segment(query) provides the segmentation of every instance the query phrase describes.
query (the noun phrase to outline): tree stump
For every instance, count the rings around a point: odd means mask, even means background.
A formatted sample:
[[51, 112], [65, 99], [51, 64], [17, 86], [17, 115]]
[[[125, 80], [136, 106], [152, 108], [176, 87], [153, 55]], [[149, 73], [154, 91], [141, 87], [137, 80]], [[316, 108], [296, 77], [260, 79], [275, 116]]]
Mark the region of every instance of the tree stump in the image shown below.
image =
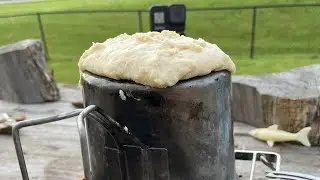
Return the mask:
[[266, 127], [274, 124], [278, 124], [280, 129], [290, 132], [296, 133], [304, 127], [310, 126], [313, 128], [309, 134], [309, 138], [312, 145], [320, 145], [320, 79], [318, 83], [316, 79], [320, 77], [320, 64], [307, 66], [290, 70], [286, 72], [268, 74], [264, 75], [250, 76], [233, 76], [232, 103], [232, 116], [233, 120], [243, 122], [258, 127]]
[[53, 77], [49, 72], [43, 52], [40, 41], [32, 39], [25, 40], [3, 46], [0, 47], [0, 99], [11, 102], [18, 103], [38, 103], [50, 101], [55, 101], [60, 99], [60, 95], [59, 90]]

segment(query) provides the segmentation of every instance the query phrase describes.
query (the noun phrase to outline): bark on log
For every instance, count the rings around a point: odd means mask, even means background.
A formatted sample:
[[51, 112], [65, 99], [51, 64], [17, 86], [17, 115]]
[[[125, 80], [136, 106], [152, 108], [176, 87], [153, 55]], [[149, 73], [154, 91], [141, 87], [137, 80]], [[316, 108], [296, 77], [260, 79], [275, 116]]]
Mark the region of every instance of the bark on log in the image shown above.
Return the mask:
[[53, 77], [49, 72], [44, 55], [42, 49], [40, 40], [28, 39], [0, 47], [0, 99], [11, 102], [20, 103], [38, 103], [50, 101], [55, 101], [60, 99], [60, 95], [59, 90]]
[[254, 76], [233, 76], [232, 103], [232, 116], [233, 120], [243, 122], [258, 127], [266, 127], [273, 124], [278, 124], [280, 129], [291, 132], [297, 132], [308, 125], [312, 127], [309, 137], [312, 145], [320, 145], [320, 80], [316, 79], [320, 77], [320, 64], [307, 66], [290, 70], [286, 72], [276, 73]]

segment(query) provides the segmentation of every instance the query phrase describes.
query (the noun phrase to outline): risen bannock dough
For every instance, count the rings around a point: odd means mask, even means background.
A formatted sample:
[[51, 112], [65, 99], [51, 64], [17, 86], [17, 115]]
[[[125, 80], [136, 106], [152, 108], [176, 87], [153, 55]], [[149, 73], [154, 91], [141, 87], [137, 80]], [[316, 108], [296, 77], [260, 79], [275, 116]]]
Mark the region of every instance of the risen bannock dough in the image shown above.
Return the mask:
[[116, 37], [108, 39], [102, 43], [95, 43], [87, 50], [83, 54], [80, 58], [78, 65], [81, 72], [88, 71], [94, 74], [117, 80], [131, 80], [138, 83], [156, 88], [164, 88], [175, 85], [178, 81], [194, 77], [208, 74], [213, 71], [227, 70], [234, 73], [236, 69], [235, 65], [228, 55], [223, 52], [217, 45], [209, 43], [200, 38], [198, 40], [188, 37], [182, 36], [172, 31], [166, 31], [158, 32], [136, 33], [132, 35], [122, 34]]

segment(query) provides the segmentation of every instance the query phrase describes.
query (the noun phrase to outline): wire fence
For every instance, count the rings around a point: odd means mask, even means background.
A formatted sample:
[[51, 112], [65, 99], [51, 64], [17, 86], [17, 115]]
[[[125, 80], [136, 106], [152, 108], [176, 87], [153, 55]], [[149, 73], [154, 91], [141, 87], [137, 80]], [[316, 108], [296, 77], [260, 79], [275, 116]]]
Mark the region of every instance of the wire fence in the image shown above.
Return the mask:
[[[216, 43], [226, 47], [228, 53], [243, 55], [244, 52], [253, 60], [257, 49], [260, 54], [271, 53], [286, 51], [313, 53], [319, 51], [319, 46], [318, 41], [313, 40], [320, 35], [319, 26], [319, 21], [313, 21], [317, 19], [316, 14], [319, 15], [320, 3], [314, 3], [312, 4], [289, 4], [267, 5], [243, 6], [216, 7], [200, 8], [187, 8], [187, 22], [186, 35], [199, 36], [205, 39], [214, 39], [218, 41], [223, 38], [222, 43]], [[88, 23], [101, 28], [103, 32], [107, 32], [109, 28], [118, 28], [119, 33], [128, 32], [142, 32], [149, 29], [148, 10], [140, 9], [106, 10], [103, 9], [99, 10], [74, 10], [58, 11], [42, 12], [19, 14], [0, 16], [0, 19], [11, 18], [36, 17], [36, 22], [47, 60], [50, 59], [49, 49], [47, 41], [47, 35], [49, 35], [52, 42], [59, 41], [60, 33], [56, 33], [55, 38], [52, 32], [48, 34], [45, 27], [55, 23], [49, 20], [45, 22], [42, 18], [47, 18], [51, 15], [59, 16], [60, 20], [67, 17], [64, 15], [73, 16], [71, 24], [66, 24], [67, 28], [62, 30], [57, 29], [56, 32], [61, 31], [64, 33], [72, 35], [78, 27], [81, 28], [81, 24], [80, 19], [86, 19], [82, 23]], [[290, 14], [296, 18], [302, 19], [301, 32], [296, 32], [290, 31], [290, 26], [296, 26], [293, 19], [289, 17], [278, 17], [282, 23], [276, 25], [272, 24], [274, 19], [267, 19], [270, 14], [270, 9], [280, 9], [278, 8], [286, 9], [299, 8], [301, 12], [307, 9], [316, 8], [312, 14], [312, 18], [299, 16], [298, 10]], [[113, 14], [103, 19], [96, 18], [97, 22], [93, 22], [86, 16], [77, 17], [76, 14], [82, 14], [91, 15], [96, 13]], [[86, 36], [93, 36], [91, 31], [77, 36], [77, 38], [86, 39]], [[52, 47], [55, 51], [61, 50], [65, 50], [64, 54], [68, 54], [68, 48]], [[115, 16], [121, 16], [124, 21], [114, 22], [113, 20]], [[25, 24], [21, 24], [21, 28], [25, 25], [36, 25], [29, 20]], [[133, 26], [128, 29], [123, 28], [125, 23], [129, 23]], [[220, 21], [225, 20], [227, 16], [230, 16], [230, 21], [226, 22]], [[69, 38], [60, 39], [63, 45]], [[284, 43], [276, 44], [275, 41], [291, 41]], [[204, 29], [212, 29], [212, 33], [208, 34]], [[257, 38], [257, 31], [259, 31], [261, 38]], [[268, 47], [266, 47], [266, 41], [268, 41]], [[137, 24], [135, 31], [134, 23]], [[106, 22], [101, 24], [101, 20]], [[277, 31], [281, 28], [282, 32]], [[256, 17], [260, 17], [259, 21]], [[54, 29], [53, 25], [50, 29]], [[65, 34], [63, 37], [69, 36]], [[193, 21], [193, 24], [188, 23]], [[298, 29], [294, 27], [291, 29]]]

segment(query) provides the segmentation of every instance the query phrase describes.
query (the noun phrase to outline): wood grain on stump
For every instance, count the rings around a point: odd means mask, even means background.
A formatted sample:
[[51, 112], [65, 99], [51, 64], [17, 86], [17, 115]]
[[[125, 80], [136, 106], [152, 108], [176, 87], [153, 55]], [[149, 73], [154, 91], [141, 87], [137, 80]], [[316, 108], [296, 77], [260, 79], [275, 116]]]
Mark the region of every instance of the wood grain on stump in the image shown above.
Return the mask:
[[312, 145], [320, 145], [320, 78], [320, 64], [293, 69], [285, 72], [253, 76], [233, 76], [232, 105], [232, 116], [233, 120], [243, 122], [258, 127], [266, 127], [273, 124], [278, 124], [280, 129], [295, 133], [307, 126], [311, 126], [312, 130], [308, 135]]
[[55, 101], [61, 98], [60, 97], [59, 90], [54, 79], [50, 73], [46, 63], [45, 57], [39, 40], [28, 39], [0, 47], [0, 99], [11, 102], [20, 103], [38, 103], [50, 101]]

